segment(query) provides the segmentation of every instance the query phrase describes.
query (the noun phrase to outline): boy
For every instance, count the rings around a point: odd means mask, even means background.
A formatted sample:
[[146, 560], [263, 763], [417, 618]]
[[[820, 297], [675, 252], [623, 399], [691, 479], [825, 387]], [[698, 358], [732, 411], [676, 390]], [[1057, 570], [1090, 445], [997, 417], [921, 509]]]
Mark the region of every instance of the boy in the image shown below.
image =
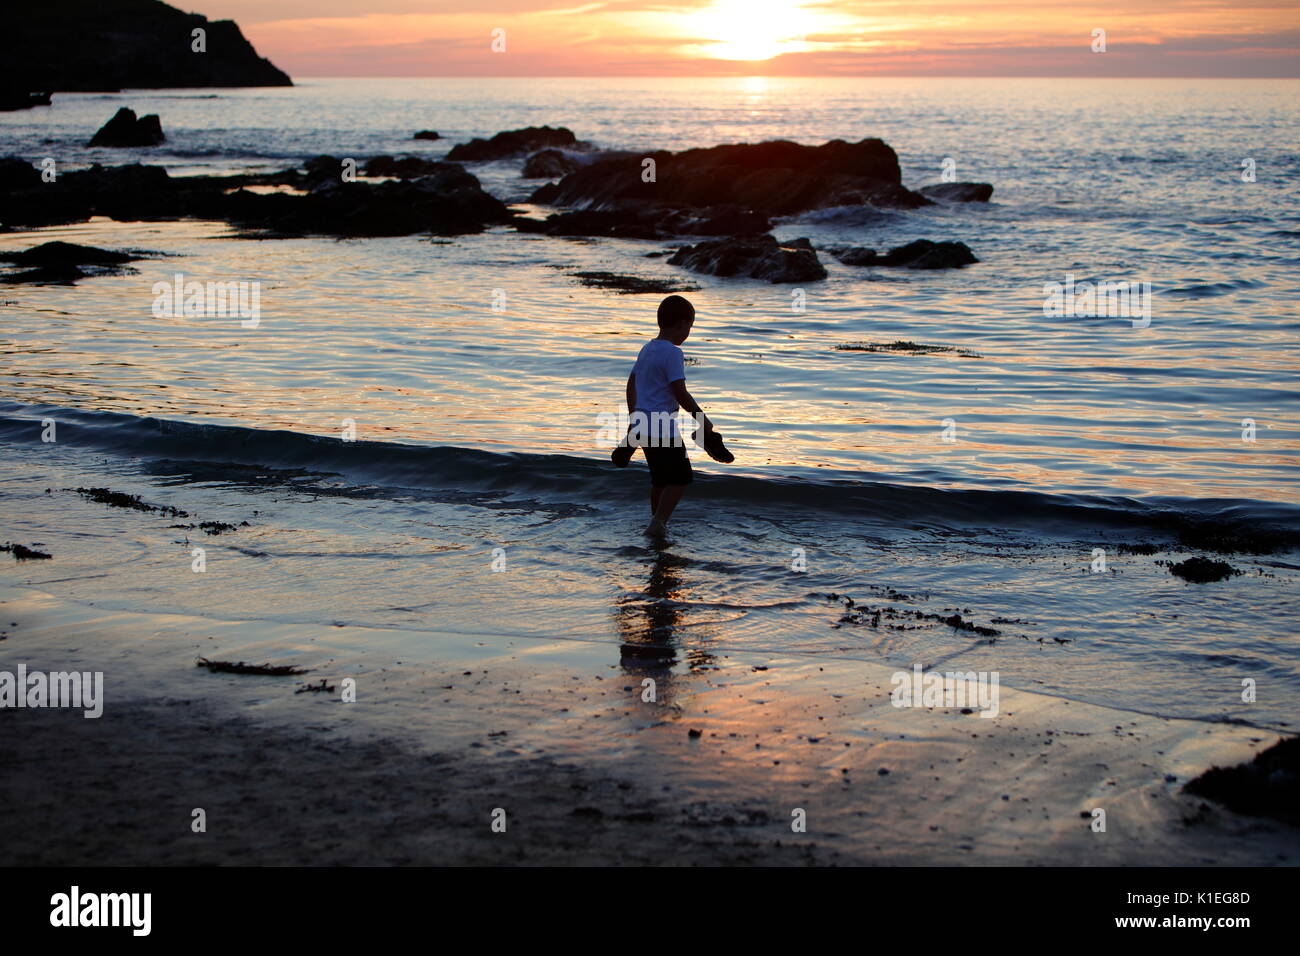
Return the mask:
[[644, 533], [660, 539], [666, 535], [667, 523], [693, 477], [693, 471], [676, 423], [678, 408], [684, 409], [704, 426], [704, 449], [716, 460], [726, 463], [734, 461], [711, 422], [685, 387], [684, 357], [680, 345], [688, 338], [694, 322], [695, 310], [691, 303], [681, 295], [670, 295], [659, 304], [657, 316], [659, 335], [642, 347], [626, 385], [626, 399], [631, 419], [627, 436], [610, 456], [616, 465], [625, 468], [638, 446], [643, 447], [651, 475], [651, 521]]

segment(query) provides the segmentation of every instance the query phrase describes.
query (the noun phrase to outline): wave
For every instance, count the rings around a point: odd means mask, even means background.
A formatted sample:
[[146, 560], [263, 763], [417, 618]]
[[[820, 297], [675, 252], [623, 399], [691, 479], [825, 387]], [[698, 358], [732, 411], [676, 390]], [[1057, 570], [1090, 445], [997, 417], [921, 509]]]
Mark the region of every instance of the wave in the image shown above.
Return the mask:
[[[583, 505], [644, 496], [643, 482], [623, 480], [607, 461], [560, 454], [505, 453], [453, 446], [357, 441], [285, 431], [132, 416], [125, 414], [0, 401], [0, 443], [12, 446], [40, 445], [43, 419], [57, 422], [57, 444], [140, 460], [150, 472], [191, 480], [263, 484], [281, 482], [323, 493], [361, 497], [451, 490], [466, 497], [566, 499]], [[781, 510], [830, 521], [868, 519], [896, 529], [924, 531], [951, 529], [1032, 529], [1038, 533], [1067, 535], [1100, 529], [1126, 533], [1131, 545], [1136, 534], [1172, 539], [1185, 547], [1225, 552], [1272, 553], [1300, 548], [1300, 506], [1249, 499], [1142, 498], [975, 488], [949, 488], [873, 480], [842, 473], [815, 479], [790, 476], [699, 475], [693, 494], [745, 514]]]

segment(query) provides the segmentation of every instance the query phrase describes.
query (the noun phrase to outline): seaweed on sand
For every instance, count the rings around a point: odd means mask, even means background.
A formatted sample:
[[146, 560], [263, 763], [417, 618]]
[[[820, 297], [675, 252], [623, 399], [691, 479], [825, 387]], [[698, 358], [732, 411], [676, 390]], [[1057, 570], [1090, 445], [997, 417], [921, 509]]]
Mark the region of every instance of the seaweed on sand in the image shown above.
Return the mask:
[[307, 673], [307, 669], [296, 667], [291, 665], [249, 664], [243, 662], [213, 661], [200, 657], [196, 663], [198, 667], [205, 668], [214, 673], [230, 673], [250, 675], [275, 676], [292, 676]]
[[1300, 826], [1300, 737], [1290, 737], [1255, 755], [1252, 761], [1231, 768], [1213, 767], [1184, 786], [1184, 792], [1207, 798], [1243, 815], [1265, 817]]

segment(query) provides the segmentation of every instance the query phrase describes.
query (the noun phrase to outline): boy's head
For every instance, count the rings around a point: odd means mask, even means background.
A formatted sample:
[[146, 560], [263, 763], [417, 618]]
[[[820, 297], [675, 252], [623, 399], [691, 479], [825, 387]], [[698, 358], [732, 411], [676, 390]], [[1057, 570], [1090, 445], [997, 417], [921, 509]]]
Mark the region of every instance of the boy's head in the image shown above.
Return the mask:
[[695, 310], [692, 304], [685, 298], [679, 295], [671, 295], [662, 300], [658, 308], [657, 319], [661, 337], [666, 338], [679, 346], [689, 335], [694, 322]]

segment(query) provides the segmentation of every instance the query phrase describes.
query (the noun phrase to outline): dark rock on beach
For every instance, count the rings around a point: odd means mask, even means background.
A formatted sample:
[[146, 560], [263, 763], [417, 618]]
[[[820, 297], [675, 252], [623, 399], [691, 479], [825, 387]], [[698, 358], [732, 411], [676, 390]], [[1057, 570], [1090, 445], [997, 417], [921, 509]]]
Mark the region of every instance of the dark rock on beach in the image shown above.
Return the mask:
[[917, 192], [929, 199], [947, 202], [988, 202], [993, 192], [993, 185], [985, 183], [961, 182], [951, 182], [921, 187]]
[[[38, 3], [6, 4], [4, 33], [0, 37], [0, 79], [20, 78], [27, 89], [49, 91], [107, 91], [125, 89], [216, 87], [292, 86], [291, 78], [257, 53], [232, 20], [211, 21], [201, 15], [184, 12], [157, 0], [42, 0]], [[193, 30], [203, 29], [204, 52], [195, 52]]]
[[441, 139], [440, 134], [435, 131], [429, 130], [415, 132], [413, 139], [420, 140], [437, 140]]
[[1300, 738], [1290, 737], [1257, 754], [1251, 762], [1230, 768], [1213, 767], [1184, 786], [1185, 792], [1213, 800], [1234, 811], [1246, 815], [1272, 818], [1300, 827]]
[[459, 162], [478, 162], [505, 159], [549, 148], [577, 146], [577, 140], [572, 131], [564, 127], [556, 128], [541, 126], [501, 132], [486, 140], [476, 137], [468, 143], [455, 145], [447, 156], [448, 161]]
[[952, 241], [936, 242], [928, 240], [917, 240], [903, 246], [897, 247], [882, 255], [867, 247], [841, 247], [829, 251], [841, 263], [852, 266], [878, 266], [926, 269], [956, 268], [980, 262], [965, 243]]
[[692, 271], [724, 277], [743, 277], [761, 279], [774, 283], [789, 283], [811, 281], [826, 278], [826, 273], [808, 239], [800, 239], [781, 244], [769, 234], [749, 237], [733, 237], [708, 241], [678, 249], [668, 260], [669, 264], [682, 266]]
[[162, 130], [160, 119], [155, 113], [138, 118], [133, 110], [123, 107], [102, 127], [96, 132], [88, 144], [91, 147], [147, 147], [161, 144], [166, 138]]

